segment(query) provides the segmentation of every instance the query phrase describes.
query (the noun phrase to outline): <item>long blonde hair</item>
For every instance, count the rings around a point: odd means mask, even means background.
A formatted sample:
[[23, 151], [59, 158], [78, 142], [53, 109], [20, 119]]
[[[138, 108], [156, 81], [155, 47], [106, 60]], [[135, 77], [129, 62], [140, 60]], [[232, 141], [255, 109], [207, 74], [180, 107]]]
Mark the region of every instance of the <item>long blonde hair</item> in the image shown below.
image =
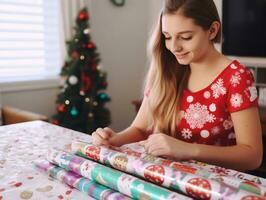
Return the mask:
[[[164, 14], [174, 14], [177, 10], [182, 9], [182, 13], [187, 17], [192, 18], [196, 24], [200, 26], [205, 30], [209, 29], [214, 20], [220, 22], [219, 16], [213, 0], [166, 0], [157, 24], [150, 39], [148, 49], [148, 53], [150, 57], [150, 66], [146, 81], [146, 89], [149, 88], [148, 101], [150, 125], [153, 129], [154, 132], [161, 132], [169, 135], [176, 136], [176, 127], [178, 122], [179, 104], [181, 96], [185, 87], [186, 87], [190, 69], [189, 66], [185, 66], [178, 63], [174, 55], [166, 48], [164, 36], [161, 31], [162, 27], [161, 21]], [[220, 39], [221, 32], [219, 31], [213, 41], [217, 43]]]

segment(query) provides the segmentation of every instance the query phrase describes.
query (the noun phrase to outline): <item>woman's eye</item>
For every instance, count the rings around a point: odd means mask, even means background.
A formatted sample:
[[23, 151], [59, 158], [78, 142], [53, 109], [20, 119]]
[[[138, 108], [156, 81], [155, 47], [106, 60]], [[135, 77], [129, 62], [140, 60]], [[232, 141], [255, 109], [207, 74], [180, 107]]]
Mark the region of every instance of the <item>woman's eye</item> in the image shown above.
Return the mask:
[[170, 40], [172, 38], [170, 37], [165, 37], [165, 40]]
[[184, 40], [191, 40], [193, 38], [191, 37], [180, 37]]

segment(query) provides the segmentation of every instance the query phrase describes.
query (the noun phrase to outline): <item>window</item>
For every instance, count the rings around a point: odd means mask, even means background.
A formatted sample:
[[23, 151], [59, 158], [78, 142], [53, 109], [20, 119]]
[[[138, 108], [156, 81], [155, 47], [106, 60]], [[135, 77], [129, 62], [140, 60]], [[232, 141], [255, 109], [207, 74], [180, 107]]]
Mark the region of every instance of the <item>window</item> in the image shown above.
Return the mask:
[[0, 0], [0, 81], [6, 80], [27, 79], [32, 79], [30, 78], [53, 76], [59, 74], [61, 63], [61, 52], [59, 36], [60, 30], [59, 18], [60, 12], [58, 0]]

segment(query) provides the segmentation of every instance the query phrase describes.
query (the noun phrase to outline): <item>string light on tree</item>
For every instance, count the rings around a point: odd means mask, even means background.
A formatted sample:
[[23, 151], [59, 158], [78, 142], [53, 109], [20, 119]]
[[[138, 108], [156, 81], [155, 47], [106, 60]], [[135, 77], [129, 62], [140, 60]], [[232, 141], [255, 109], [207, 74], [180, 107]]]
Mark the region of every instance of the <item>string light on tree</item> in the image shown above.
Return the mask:
[[89, 112], [91, 113], [88, 113], [88, 117], [91, 118], [93, 118], [94, 114], [93, 116], [93, 113]]
[[88, 28], [87, 28], [82, 32], [85, 34], [89, 34], [90, 33], [90, 29]]
[[85, 58], [84, 54], [83, 56], [82, 54], [80, 57], [80, 60], [84, 60]]
[[83, 96], [85, 95], [85, 93], [83, 89], [81, 90], [80, 91], [80, 95]]
[[85, 102], [88, 103], [90, 102], [90, 98], [86, 97], [88, 98], [85, 98]]

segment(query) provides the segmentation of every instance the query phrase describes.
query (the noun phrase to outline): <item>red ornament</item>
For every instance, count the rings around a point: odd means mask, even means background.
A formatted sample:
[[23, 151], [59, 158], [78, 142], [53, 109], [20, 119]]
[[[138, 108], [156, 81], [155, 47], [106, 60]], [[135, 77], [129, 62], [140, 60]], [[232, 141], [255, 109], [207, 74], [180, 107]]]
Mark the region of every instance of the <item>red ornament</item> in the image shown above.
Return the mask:
[[57, 107], [58, 112], [65, 112], [65, 105], [63, 104], [58, 104]]
[[108, 84], [107, 82], [102, 82], [101, 85], [102, 87], [106, 88]]
[[89, 42], [87, 45], [88, 50], [89, 49], [93, 49], [96, 48], [95, 44], [93, 42]]
[[73, 51], [75, 52], [72, 52], [71, 57], [75, 59], [79, 59], [80, 55], [77, 51]]
[[52, 124], [59, 125], [59, 120], [55, 119], [53, 121], [52, 119]]
[[83, 21], [84, 20], [88, 20], [89, 17], [87, 12], [85, 11], [81, 11], [79, 14], [78, 19], [79, 17], [79, 20]]
[[83, 84], [83, 88], [82, 89], [85, 93], [91, 90], [92, 84], [92, 82], [90, 76], [86, 74], [83, 72], [81, 75], [81, 80]]
[[97, 70], [97, 66], [99, 66], [95, 63], [93, 63], [91, 64], [91, 68], [94, 72], [95, 71]]

